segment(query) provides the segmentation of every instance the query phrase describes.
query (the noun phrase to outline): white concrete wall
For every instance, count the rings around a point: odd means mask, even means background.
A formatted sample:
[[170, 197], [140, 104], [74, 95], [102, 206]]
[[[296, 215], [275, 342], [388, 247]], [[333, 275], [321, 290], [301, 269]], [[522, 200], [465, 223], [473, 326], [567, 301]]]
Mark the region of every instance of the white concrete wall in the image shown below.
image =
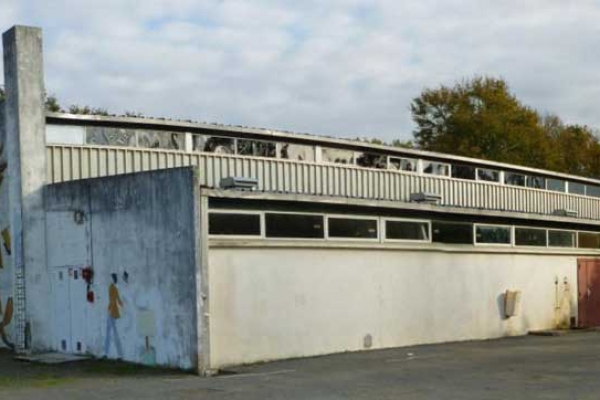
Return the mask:
[[[98, 357], [121, 358], [127, 361], [191, 369], [198, 366], [196, 271], [198, 262], [197, 253], [197, 178], [191, 168], [166, 170], [81, 181], [49, 186], [45, 193], [47, 227], [48, 271], [52, 285], [52, 303], [28, 305], [32, 308], [44, 309], [53, 329], [48, 332], [33, 332], [38, 336], [45, 335], [46, 344], [53, 349], [69, 353], [87, 353]], [[119, 306], [120, 317], [115, 321], [117, 336], [111, 330], [108, 352], [104, 350], [109, 318], [109, 288], [112, 283], [112, 274], [117, 274], [117, 288], [122, 302]], [[85, 284], [81, 279], [81, 269], [91, 265], [94, 271], [93, 290], [95, 298], [93, 303], [87, 301]], [[75, 222], [75, 214], [82, 211], [85, 219], [79, 224]], [[115, 335], [119, 338], [123, 350], [119, 355]], [[69, 283], [57, 279], [62, 270]], [[67, 349], [61, 348], [61, 342], [65, 337], [68, 342]], [[72, 279], [76, 270], [80, 279]], [[77, 350], [77, 341], [83, 345]]]
[[[227, 365], [358, 350], [368, 347], [368, 334], [372, 339], [371, 349], [526, 334], [528, 330], [551, 328], [557, 324], [557, 317], [568, 321], [569, 315], [576, 315], [576, 257], [555, 255], [478, 254], [389, 250], [271, 248], [218, 248], [209, 250], [211, 362], [213, 368]], [[503, 293], [508, 289], [523, 291], [519, 316], [503, 319]], [[556, 302], [562, 303], [562, 309], [556, 310]], [[559, 280], [557, 300], [555, 279]]]

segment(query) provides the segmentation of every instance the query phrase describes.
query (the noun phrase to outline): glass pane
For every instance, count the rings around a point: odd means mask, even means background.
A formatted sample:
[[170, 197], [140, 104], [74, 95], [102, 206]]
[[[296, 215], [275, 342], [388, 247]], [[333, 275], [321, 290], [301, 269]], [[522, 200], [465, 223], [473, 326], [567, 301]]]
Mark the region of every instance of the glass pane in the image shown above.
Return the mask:
[[549, 246], [560, 247], [575, 247], [575, 232], [549, 230], [548, 232]]
[[184, 150], [184, 135], [181, 133], [162, 131], [144, 131], [138, 130], [137, 133], [138, 146], [146, 148], [154, 148], [178, 150]]
[[565, 192], [565, 181], [561, 180], [553, 179], [547, 179], [547, 189], [552, 191]]
[[350, 238], [365, 238], [374, 239], [378, 237], [377, 232], [377, 220], [351, 219], [330, 217], [328, 220], [329, 237]]
[[237, 139], [237, 155], [244, 155], [262, 157], [276, 157], [276, 145], [274, 142], [258, 141], [242, 139]]
[[576, 194], [585, 195], [585, 185], [581, 183], [569, 181], [568, 189], [570, 194], [571, 193]]
[[356, 163], [358, 166], [370, 168], [387, 169], [387, 156], [369, 153], [356, 153]]
[[265, 214], [266, 230], [266, 237], [295, 238], [324, 238], [323, 216], [317, 215], [280, 214], [272, 213]]
[[474, 167], [462, 165], [452, 165], [451, 169], [453, 178], [465, 179], [474, 180], [475, 178], [476, 172], [476, 168]]
[[85, 144], [86, 128], [82, 126], [54, 125], [46, 124], [46, 142], [49, 143], [83, 145]]
[[389, 157], [390, 165], [390, 169], [398, 170], [402, 171], [417, 172], [417, 159], [402, 158], [394, 157]]
[[546, 246], [546, 230], [542, 229], [524, 228], [515, 228], [515, 245], [532, 246]]
[[588, 196], [599, 197], [600, 197], [600, 186], [592, 185], [586, 185], [586, 193]]
[[477, 178], [478, 180], [487, 181], [498, 182], [499, 180], [499, 171], [494, 171], [496, 170], [478, 168], [477, 171]]
[[442, 176], [449, 176], [450, 169], [450, 165], [448, 164], [423, 160], [423, 173]]
[[302, 161], [315, 161], [315, 149], [313, 146], [292, 144], [286, 143], [282, 143], [280, 151], [280, 158], [285, 159], [297, 160]]
[[476, 225], [476, 243], [501, 244], [511, 244], [511, 228], [507, 227], [500, 226], [484, 225]]
[[432, 241], [435, 242], [457, 244], [473, 244], [473, 224], [446, 222], [432, 221]]
[[541, 189], [545, 189], [546, 185], [546, 179], [542, 177], [536, 176], [527, 176], [527, 187]]
[[328, 148], [322, 148], [322, 161], [326, 162], [344, 164], [354, 164], [354, 152], [348, 150]]
[[424, 222], [400, 221], [386, 221], [386, 239], [409, 240], [414, 240], [429, 241], [429, 228], [428, 223]]
[[89, 144], [101, 145], [118, 146], [127, 146], [131, 147], [136, 145], [135, 135], [135, 131], [130, 129], [122, 129], [106, 127], [86, 127], [86, 143]]
[[516, 173], [509, 172], [505, 172], [504, 177], [505, 184], [509, 185], [518, 186], [525, 186], [525, 175]]
[[234, 139], [232, 138], [228, 138], [215, 136], [201, 135], [192, 135], [193, 145], [193, 150], [197, 151], [214, 153], [223, 154], [235, 154]]
[[578, 232], [578, 248], [591, 248], [595, 249], [600, 248], [600, 236], [596, 233], [582, 232]]
[[256, 214], [232, 213], [209, 213], [209, 233], [215, 235], [254, 235], [259, 236], [261, 232], [260, 229], [260, 215]]

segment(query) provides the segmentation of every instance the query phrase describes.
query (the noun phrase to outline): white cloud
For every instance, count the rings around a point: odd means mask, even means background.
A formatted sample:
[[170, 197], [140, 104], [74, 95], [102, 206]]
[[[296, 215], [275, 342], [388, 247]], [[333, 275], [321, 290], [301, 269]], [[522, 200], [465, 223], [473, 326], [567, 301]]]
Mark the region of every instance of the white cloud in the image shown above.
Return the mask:
[[425, 87], [449, 84], [478, 73], [505, 77], [519, 98], [537, 109], [556, 113], [569, 122], [600, 127], [600, 118], [594, 107], [600, 99], [596, 70], [600, 56], [595, 54], [599, 33], [600, 6], [593, 0], [582, 0], [574, 4], [556, 0], [503, 1], [479, 0], [423, 0], [415, 3], [386, 0], [275, 1], [271, 0], [147, 0], [142, 4], [132, 0], [104, 0], [101, 6], [88, 6], [82, 1], [1, 0], [0, 29], [7, 29], [16, 22], [44, 27], [47, 89], [67, 105], [75, 103], [103, 107], [115, 112], [140, 111], [148, 114], [344, 136], [372, 136], [391, 140], [398, 137], [409, 138], [411, 129], [409, 102]]

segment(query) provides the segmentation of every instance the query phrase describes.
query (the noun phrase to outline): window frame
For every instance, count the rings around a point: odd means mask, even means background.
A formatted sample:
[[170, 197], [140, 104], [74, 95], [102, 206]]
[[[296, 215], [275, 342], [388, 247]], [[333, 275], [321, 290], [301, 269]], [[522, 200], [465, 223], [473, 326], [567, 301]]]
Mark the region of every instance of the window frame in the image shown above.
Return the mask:
[[[320, 160], [315, 162], [322, 164], [342, 166], [352, 166], [360, 168], [368, 168], [366, 167], [361, 167], [356, 164], [356, 151], [352, 150], [349, 150], [345, 148], [339, 148], [324, 146], [320, 146]], [[325, 152], [326, 154], [328, 150], [337, 150], [346, 151], [352, 154], [352, 163], [341, 163], [333, 161], [325, 160], [323, 158]]]
[[[548, 248], [549, 243], [548, 232], [550, 228], [539, 227], [529, 226], [518, 225], [514, 225], [513, 228], [513, 243], [514, 247], [537, 248]], [[516, 241], [516, 229], [544, 230], [545, 232], [545, 245], [531, 245], [517, 244]]]
[[[451, 175], [451, 168], [452, 164], [449, 162], [445, 162], [426, 159], [419, 159], [419, 161], [418, 166], [419, 164], [418, 170], [419, 174], [426, 176], [442, 177], [447, 178], [452, 178]], [[447, 167], [447, 173], [443, 175], [442, 174], [438, 174], [425, 172], [425, 163], [432, 163], [444, 165]]]
[[[431, 219], [431, 240], [432, 244], [436, 245], [451, 246], [474, 246], [475, 239], [474, 238], [474, 232], [473, 228], [475, 224], [474, 222], [453, 221], [449, 221], [437, 219]], [[433, 241], [433, 222], [444, 224], [467, 225], [471, 225], [471, 231], [472, 239], [470, 243], [449, 243], [445, 242]]]
[[[594, 234], [600, 236], [600, 232], [583, 230], [578, 230], [577, 232], [576, 230], [576, 235], [577, 249], [589, 250], [593, 250], [600, 251], [600, 247], [596, 248], [583, 247], [579, 247], [579, 234], [584, 233], [590, 234]], [[599, 241], [600, 243], [600, 238]]]
[[[389, 155], [387, 159], [387, 169], [391, 171], [412, 174], [419, 174], [419, 170], [420, 160], [419, 158], [414, 158], [399, 156]], [[391, 167], [392, 163], [391, 159], [403, 160], [407, 160], [414, 161], [415, 169], [411, 171], [407, 170], [393, 168]]]
[[[353, 215], [349, 216], [345, 214], [325, 214], [325, 218], [326, 222], [325, 225], [326, 230], [324, 239], [327, 241], [349, 241], [372, 242], [381, 242], [381, 218], [377, 216]], [[375, 220], [377, 224], [377, 238], [372, 238], [338, 237], [331, 237], [329, 234], [329, 218], [347, 219], [362, 220]]]
[[[208, 209], [208, 217], [207, 234], [208, 238], [229, 239], [265, 239], [265, 230], [264, 211], [258, 211], [248, 210], [244, 211], [228, 209]], [[210, 215], [214, 213], [215, 214], [240, 214], [259, 215], [260, 235], [235, 235], [213, 234], [210, 233]]]
[[[567, 193], [570, 195], [580, 196], [584, 196], [588, 197], [587, 193], [587, 189], [588, 185], [580, 182], [576, 182], [571, 180], [567, 180], [569, 181], [566, 181], [566, 189], [565, 193]], [[583, 193], [579, 193], [573, 192], [571, 190], [571, 184], [575, 184], [579, 185], [583, 187]]]
[[[327, 231], [328, 227], [327, 220], [327, 214], [321, 213], [302, 212], [288, 211], [277, 211], [270, 210], [266, 211], [262, 211], [263, 217], [262, 216], [264, 239], [268, 240], [289, 241], [327, 241]], [[266, 214], [285, 214], [302, 215], [319, 216], [323, 217], [323, 237], [317, 238], [309, 238], [287, 237], [273, 237], [267, 236], [266, 227]]]
[[[475, 181], [478, 182], [483, 182], [491, 184], [502, 184], [503, 176], [503, 171], [501, 170], [496, 169], [492, 168], [476, 167], [475, 172]], [[489, 180], [481, 179], [479, 176], [479, 171], [481, 170], [486, 170], [495, 172], [499, 175], [497, 180]]]
[[[505, 247], [515, 247], [515, 226], [513, 225], [498, 224], [488, 223], [473, 223], [473, 246], [482, 246]], [[477, 227], [480, 226], [496, 227], [505, 228], [509, 228], [510, 239], [509, 243], [489, 243], [485, 242], [481, 243], [477, 242]]]
[[[577, 249], [578, 247], [578, 232], [580, 232], [576, 230], [558, 229], [552, 228], [548, 228], [546, 229], [547, 233], [547, 246], [548, 248], [557, 249]], [[560, 232], [568, 232], [574, 234], [574, 242], [573, 246], [556, 246], [550, 245], [550, 233], [551, 231]]]
[[[403, 243], [432, 243], [432, 227], [431, 220], [417, 219], [402, 218], [384, 217], [380, 217], [380, 226], [381, 236], [382, 242]], [[387, 237], [387, 225], [386, 227], [388, 221], [395, 222], [402, 222], [427, 223], [428, 233], [428, 240], [408, 239], [396, 239]]]

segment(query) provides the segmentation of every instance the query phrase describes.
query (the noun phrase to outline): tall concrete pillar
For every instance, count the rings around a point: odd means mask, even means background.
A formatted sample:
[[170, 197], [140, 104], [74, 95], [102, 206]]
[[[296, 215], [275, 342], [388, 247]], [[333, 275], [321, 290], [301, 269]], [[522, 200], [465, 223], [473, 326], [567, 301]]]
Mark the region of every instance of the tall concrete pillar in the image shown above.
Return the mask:
[[3, 34], [4, 58], [4, 78], [6, 95], [5, 112], [6, 155], [9, 198], [10, 228], [12, 240], [12, 257], [15, 274], [13, 291], [15, 299], [13, 338], [17, 350], [41, 350], [49, 347], [48, 338], [52, 338], [50, 325], [51, 315], [49, 285], [46, 267], [45, 215], [43, 205], [43, 187], [46, 181], [44, 88], [42, 48], [42, 33], [40, 28], [16, 26]]

